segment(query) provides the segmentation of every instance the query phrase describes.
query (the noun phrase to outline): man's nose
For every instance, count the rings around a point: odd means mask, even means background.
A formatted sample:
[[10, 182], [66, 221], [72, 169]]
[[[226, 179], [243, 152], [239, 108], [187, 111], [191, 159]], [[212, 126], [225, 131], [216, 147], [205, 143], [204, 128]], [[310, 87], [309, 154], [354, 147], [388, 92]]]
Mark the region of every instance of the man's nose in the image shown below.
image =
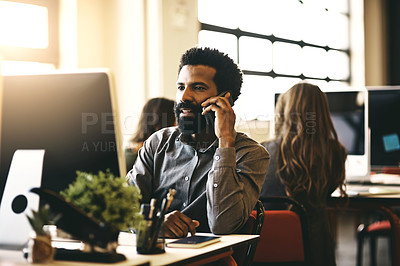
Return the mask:
[[182, 92], [181, 90], [180, 101], [183, 102], [193, 102], [193, 95], [190, 89], [186, 87]]

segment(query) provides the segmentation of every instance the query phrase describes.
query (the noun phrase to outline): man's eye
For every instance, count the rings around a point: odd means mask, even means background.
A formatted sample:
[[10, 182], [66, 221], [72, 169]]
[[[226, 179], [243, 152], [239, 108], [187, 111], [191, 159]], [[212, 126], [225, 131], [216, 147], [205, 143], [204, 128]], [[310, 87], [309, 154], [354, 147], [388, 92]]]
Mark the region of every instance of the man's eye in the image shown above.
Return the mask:
[[183, 89], [184, 91], [185, 87], [181, 85], [179, 85], [178, 84], [177, 89], [182, 91]]
[[204, 90], [205, 90], [205, 88], [201, 86], [195, 86], [194, 89], [197, 90], [201, 90], [199, 91]]

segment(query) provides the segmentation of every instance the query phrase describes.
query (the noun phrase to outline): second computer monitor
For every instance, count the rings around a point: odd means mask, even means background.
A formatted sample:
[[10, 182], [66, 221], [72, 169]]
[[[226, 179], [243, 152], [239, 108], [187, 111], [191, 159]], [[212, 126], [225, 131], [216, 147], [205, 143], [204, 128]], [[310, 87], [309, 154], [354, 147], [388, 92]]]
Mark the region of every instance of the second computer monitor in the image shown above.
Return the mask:
[[332, 120], [340, 142], [344, 145], [348, 154], [346, 164], [346, 179], [349, 181], [360, 181], [368, 179], [370, 170], [369, 157], [368, 115], [368, 95], [365, 88], [343, 88], [343, 89], [331, 91], [325, 91], [327, 97]]
[[384, 170], [384, 168], [396, 168], [400, 167], [400, 121], [399, 117], [400, 111], [400, 86], [377, 86], [375, 87], [368, 87], [369, 101], [369, 126], [371, 134], [371, 144], [370, 148], [371, 152], [371, 168], [375, 171], [379, 172]]

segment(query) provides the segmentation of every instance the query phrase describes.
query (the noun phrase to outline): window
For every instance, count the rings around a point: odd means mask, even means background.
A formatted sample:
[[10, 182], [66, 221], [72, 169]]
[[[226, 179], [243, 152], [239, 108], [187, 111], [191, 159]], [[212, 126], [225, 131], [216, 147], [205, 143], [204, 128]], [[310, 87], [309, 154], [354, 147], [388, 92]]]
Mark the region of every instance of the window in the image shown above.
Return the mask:
[[1, 74], [14, 74], [38, 72], [45, 70], [57, 68], [59, 58], [58, 37], [58, 0], [7, 0], [9, 1], [0, 0], [0, 44]]
[[198, 0], [198, 18], [201, 24], [201, 29], [199, 33], [199, 45], [213, 47], [227, 54], [239, 64], [244, 74], [244, 82], [241, 95], [235, 105], [235, 109], [238, 119], [245, 120], [272, 120], [273, 110], [267, 103], [273, 104], [273, 92], [287, 90], [298, 81], [307, 80], [319, 86], [323, 89], [327, 87], [349, 85], [351, 77], [350, 69], [349, 0], [202, 0]]

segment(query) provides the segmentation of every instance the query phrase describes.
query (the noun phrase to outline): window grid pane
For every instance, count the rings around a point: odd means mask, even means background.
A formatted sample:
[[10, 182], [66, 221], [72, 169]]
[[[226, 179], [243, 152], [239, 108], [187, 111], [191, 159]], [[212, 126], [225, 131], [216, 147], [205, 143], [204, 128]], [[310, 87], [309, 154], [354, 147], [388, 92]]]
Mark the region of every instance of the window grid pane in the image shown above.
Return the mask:
[[21, 47], [32, 48], [47, 48], [48, 44], [48, 17], [47, 8], [33, 5], [12, 2], [0, 1], [0, 45], [4, 45]]
[[198, 20], [203, 23], [206, 23], [223, 27], [234, 29], [238, 27], [238, 21], [239, 13], [238, 9], [239, 5], [238, 4], [238, 0], [217, 0], [219, 1], [211, 0], [198, 0]]
[[239, 63], [242, 69], [246, 69], [256, 71], [261, 71], [268, 72], [272, 70], [272, 43], [268, 40], [250, 37], [244, 37], [239, 37]]
[[[213, 23], [211, 18], [204, 18], [211, 15], [210, 10], [215, 10], [215, 4], [220, 1], [204, 0], [199, 0], [199, 20], [201, 24], [201, 30], [199, 34], [199, 45], [218, 48], [222, 42], [226, 48], [221, 51], [228, 52], [236, 62], [237, 58], [240, 66], [247, 77], [244, 81], [242, 93], [238, 100], [238, 117], [242, 119], [260, 119], [260, 114], [270, 114], [264, 110], [247, 110], [241, 106], [252, 106], [251, 102], [254, 97], [254, 90], [250, 94], [249, 84], [267, 91], [286, 90], [300, 80], [305, 80], [318, 85], [323, 89], [337, 85], [349, 85], [351, 78], [350, 66], [349, 17], [349, 0], [305, 0], [301, 1], [293, 0], [288, 1], [276, 0], [240, 0], [230, 1], [224, 8], [233, 11], [225, 18], [225, 13], [215, 14], [222, 23]], [[230, 38], [232, 42], [229, 46], [227, 38], [220, 40], [216, 36], [206, 39], [202, 37], [204, 31], [222, 34], [228, 34], [237, 38]], [[254, 76], [274, 78], [267, 82]], [[268, 92], [258, 92], [267, 98], [272, 97]], [[233, 22], [232, 14], [237, 14], [238, 21]], [[208, 6], [203, 5], [208, 1]], [[236, 48], [236, 52], [231, 50]]]
[[57, 68], [59, 63], [59, 0], [0, 0], [0, 53], [3, 61], [1, 63], [1, 73], [36, 73], [52, 69]]
[[284, 38], [297, 41], [301, 41], [301, 31], [304, 27], [302, 25], [304, 19], [302, 15], [304, 9], [302, 5], [297, 1], [280, 1], [278, 0], [273, 2], [273, 11], [272, 15], [274, 23], [273, 35], [280, 38]]
[[241, 0], [240, 3], [239, 24], [239, 28], [244, 31], [247, 31], [267, 35], [272, 35], [274, 25], [275, 25], [273, 17], [274, 12], [272, 3], [274, 2], [271, 0], [246, 0], [248, 1]]
[[296, 75], [297, 76], [301, 74], [302, 70], [301, 66], [303, 58], [302, 54], [302, 50], [300, 46], [296, 44], [287, 43], [281, 42], [275, 42], [273, 45], [273, 68], [275, 73], [280, 74]]
[[204, 47], [206, 46], [218, 49], [218, 50], [227, 54], [237, 63], [237, 39], [235, 35], [230, 34], [203, 30], [199, 32], [199, 45], [200, 47]]
[[304, 47], [303, 50], [303, 57], [302, 61], [304, 65], [303, 66], [303, 75], [305, 76], [317, 78], [321, 78], [325, 79], [328, 75], [327, 66], [328, 68], [327, 59], [327, 53], [324, 49], [320, 48], [308, 47]]

